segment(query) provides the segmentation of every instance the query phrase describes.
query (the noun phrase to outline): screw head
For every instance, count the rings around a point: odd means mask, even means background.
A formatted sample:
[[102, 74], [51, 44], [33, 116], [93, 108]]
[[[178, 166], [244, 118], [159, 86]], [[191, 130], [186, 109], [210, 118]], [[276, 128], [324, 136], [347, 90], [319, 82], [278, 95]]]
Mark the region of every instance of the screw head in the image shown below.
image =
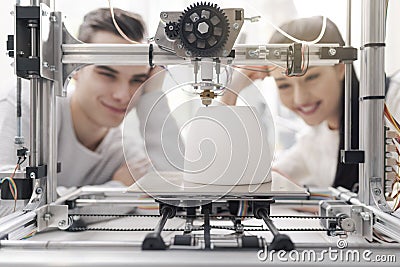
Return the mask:
[[47, 213], [45, 214], [44, 215], [44, 219], [45, 221], [49, 221], [51, 218], [51, 214]]
[[236, 30], [240, 29], [239, 28], [239, 24], [238, 23], [234, 23], [233, 25], [233, 29]]
[[43, 191], [44, 190], [40, 187], [39, 186], [36, 190], [37, 195], [38, 194], [41, 194]]
[[168, 18], [168, 14], [166, 13], [162, 13], [162, 17], [164, 18]]
[[249, 50], [248, 53], [250, 57], [257, 57], [257, 54], [255, 50]]
[[192, 56], [192, 53], [190, 51], [187, 51], [185, 52], [186, 56], [190, 56], [188, 57]]
[[58, 226], [60, 227], [64, 227], [66, 225], [66, 221], [64, 220], [62, 220], [58, 222]]
[[331, 48], [328, 50], [328, 54], [331, 56], [332, 56], [336, 55], [336, 51], [337, 52], [335, 48]]
[[381, 194], [381, 190], [379, 188], [375, 188], [373, 191], [376, 196], [377, 194], [377, 196]]

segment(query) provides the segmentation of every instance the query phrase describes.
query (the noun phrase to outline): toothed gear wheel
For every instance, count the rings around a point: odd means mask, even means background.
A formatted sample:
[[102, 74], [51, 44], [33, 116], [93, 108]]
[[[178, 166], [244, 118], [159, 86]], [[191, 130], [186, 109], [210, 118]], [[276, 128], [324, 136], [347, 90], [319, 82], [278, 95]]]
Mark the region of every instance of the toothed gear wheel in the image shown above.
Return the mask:
[[221, 50], [226, 43], [229, 35], [229, 22], [224, 12], [215, 4], [201, 2], [192, 5], [183, 12], [178, 22], [180, 27], [179, 31], [180, 33], [180, 39], [185, 48], [192, 53], [192, 56], [196, 56], [209, 57], [216, 56]]
[[168, 22], [165, 27], [165, 33], [169, 39], [174, 40], [178, 38], [179, 36], [179, 30], [180, 28], [178, 23], [176, 22]]

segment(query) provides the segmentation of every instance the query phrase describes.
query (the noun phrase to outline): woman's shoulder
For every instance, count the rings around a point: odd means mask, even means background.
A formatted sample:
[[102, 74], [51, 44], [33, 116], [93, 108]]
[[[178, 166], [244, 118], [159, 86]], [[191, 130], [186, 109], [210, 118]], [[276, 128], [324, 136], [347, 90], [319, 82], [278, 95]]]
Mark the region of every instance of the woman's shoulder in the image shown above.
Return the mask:
[[328, 126], [327, 122], [326, 121], [314, 126], [308, 126], [298, 134], [298, 139], [301, 139], [313, 141], [321, 139], [330, 138], [334, 137], [338, 134], [338, 130], [331, 130]]
[[396, 93], [397, 94], [400, 87], [400, 70], [398, 70], [386, 79], [387, 95], [388, 96], [389, 96], [394, 93]]
[[394, 82], [400, 83], [400, 70], [398, 70], [390, 76], [391, 81], [396, 81]]

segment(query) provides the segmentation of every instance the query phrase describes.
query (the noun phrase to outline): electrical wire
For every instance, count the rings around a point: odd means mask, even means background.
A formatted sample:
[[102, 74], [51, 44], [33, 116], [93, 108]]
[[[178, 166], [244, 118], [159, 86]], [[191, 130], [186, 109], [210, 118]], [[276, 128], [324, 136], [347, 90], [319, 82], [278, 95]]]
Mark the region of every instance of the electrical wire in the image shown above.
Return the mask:
[[384, 114], [387, 119], [393, 126], [396, 130], [399, 135], [400, 135], [400, 125], [397, 121], [392, 115], [389, 110], [385, 102], [384, 107]]
[[267, 69], [259, 67], [253, 66], [255, 67], [247, 67], [237, 66], [233, 66], [233, 68], [241, 69], [250, 71], [266, 73], [270, 73], [278, 68], [278, 66], [274, 66], [273, 68], [269, 69]]
[[[14, 181], [15, 189], [14, 202], [14, 213], [16, 210], [16, 205], [18, 197], [18, 192], [17, 187], [15, 183]], [[14, 169], [14, 171], [10, 178], [13, 182], [14, 180], [13, 180], [16, 173], [17, 169], [19, 169], [19, 165], [20, 166], [18, 162], [16, 166]], [[18, 161], [19, 163], [19, 160]]]
[[239, 204], [238, 213], [237, 211], [237, 216], [241, 218], [241, 219], [245, 219], [245, 218], [247, 215], [248, 205], [248, 201], [246, 200], [242, 201], [240, 201]]
[[[309, 56], [310, 58], [309, 46], [307, 45], [303, 45], [302, 48], [302, 75], [304, 75], [307, 71], [309, 67]], [[305, 62], [305, 58], [304, 53], [305, 55], [305, 49], [304, 47], [308, 48], [307, 49], [307, 64], [303, 63]]]
[[320, 33], [317, 38], [312, 41], [306, 41], [298, 39], [292, 36], [284, 31], [273, 23], [271, 21], [267, 20], [268, 23], [284, 36], [289, 39], [297, 43], [306, 44], [315, 44], [319, 42], [322, 38], [325, 33], [326, 29], [327, 16], [323, 16], [323, 20], [321, 29]]
[[33, 231], [27, 235], [22, 238], [22, 240], [25, 240], [30, 238], [35, 235], [37, 231], [35, 230]]
[[3, 184], [3, 182], [7, 180], [9, 183], [9, 187], [12, 197], [13, 195], [14, 203], [14, 213], [16, 210], [16, 205], [18, 196], [18, 192], [16, 184], [14, 180], [14, 177], [16, 172], [19, 167], [19, 164], [17, 164], [11, 177], [6, 177], [1, 179], [1, 184]]
[[[400, 206], [400, 190], [397, 188], [400, 187], [400, 176], [398, 170], [392, 167], [393, 172], [396, 174], [396, 178], [392, 183], [391, 191], [389, 194], [390, 197], [394, 199], [393, 211], [399, 210]], [[395, 144], [396, 148], [397, 158], [398, 156], [399, 158], [400, 154], [398, 147], [400, 144], [399, 142], [400, 138], [400, 125], [397, 120], [393, 117], [385, 102], [384, 107], [384, 115], [386, 118], [395, 129], [398, 135], [397, 137], [392, 139], [393, 143]], [[396, 161], [398, 166], [400, 165], [397, 159]]]
[[9, 183], [10, 191], [14, 199], [15, 199], [15, 195], [16, 189], [17, 188], [14, 180], [9, 177], [5, 177], [1, 179], [0, 183], [2, 184], [6, 181], [10, 182]]
[[135, 44], [139, 44], [140, 42], [135, 41], [129, 38], [122, 30], [119, 26], [115, 18], [114, 13], [114, 9], [112, 5], [111, 0], [108, 0], [109, 7], [111, 16], [112, 18], [113, 23], [119, 34], [126, 40], [131, 43]]
[[286, 68], [285, 67], [280, 65], [276, 62], [273, 61], [269, 59], [266, 59], [266, 60], [276, 67], [284, 70], [285, 72], [286, 70]]
[[377, 231], [378, 230], [373, 229], [373, 233], [374, 235], [377, 239], [386, 243], [397, 243], [396, 241], [392, 240], [391, 240], [387, 237], [386, 237], [382, 234]]

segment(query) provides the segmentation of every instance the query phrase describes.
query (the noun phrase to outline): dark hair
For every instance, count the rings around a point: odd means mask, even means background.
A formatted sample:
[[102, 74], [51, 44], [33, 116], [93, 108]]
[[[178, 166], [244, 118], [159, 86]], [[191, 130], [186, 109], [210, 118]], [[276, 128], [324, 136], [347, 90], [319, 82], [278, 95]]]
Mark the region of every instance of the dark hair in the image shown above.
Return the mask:
[[[335, 177], [333, 184], [334, 187], [341, 186], [352, 190], [356, 183], [358, 183], [359, 173], [358, 164], [342, 164], [340, 158], [340, 150], [344, 148], [344, 93], [345, 83], [343, 79], [342, 87], [343, 91], [342, 94], [341, 107], [342, 107], [340, 127], [339, 131], [340, 135], [340, 142], [338, 150], [338, 160]], [[293, 20], [285, 24], [280, 27], [283, 31], [298, 39], [306, 41], [313, 41], [319, 36], [322, 27], [323, 17], [319, 16], [315, 16], [316, 17], [302, 18]], [[352, 133], [351, 139], [352, 149], [358, 149], [359, 145], [359, 104], [358, 100], [359, 96], [359, 81], [353, 67], [352, 74], [352, 85], [351, 89], [352, 101], [351, 127]], [[335, 43], [344, 46], [345, 44], [338, 28], [331, 20], [327, 18], [326, 25], [326, 30], [322, 38], [318, 43]], [[276, 31], [270, 39], [270, 43], [292, 43], [294, 42], [281, 34], [280, 32]]]
[[[87, 13], [84, 17], [83, 23], [80, 26], [78, 34], [78, 39], [84, 42], [89, 43], [91, 42], [91, 39], [94, 34], [99, 31], [103, 31], [110, 32], [116, 35], [120, 35], [115, 27], [113, 23], [111, 14], [110, 9], [106, 8], [100, 8]], [[126, 35], [126, 36], [135, 41], [140, 42], [144, 39], [146, 33], [145, 24], [141, 16], [137, 14], [116, 8], [114, 8], [114, 17], [118, 25], [121, 29]]]

